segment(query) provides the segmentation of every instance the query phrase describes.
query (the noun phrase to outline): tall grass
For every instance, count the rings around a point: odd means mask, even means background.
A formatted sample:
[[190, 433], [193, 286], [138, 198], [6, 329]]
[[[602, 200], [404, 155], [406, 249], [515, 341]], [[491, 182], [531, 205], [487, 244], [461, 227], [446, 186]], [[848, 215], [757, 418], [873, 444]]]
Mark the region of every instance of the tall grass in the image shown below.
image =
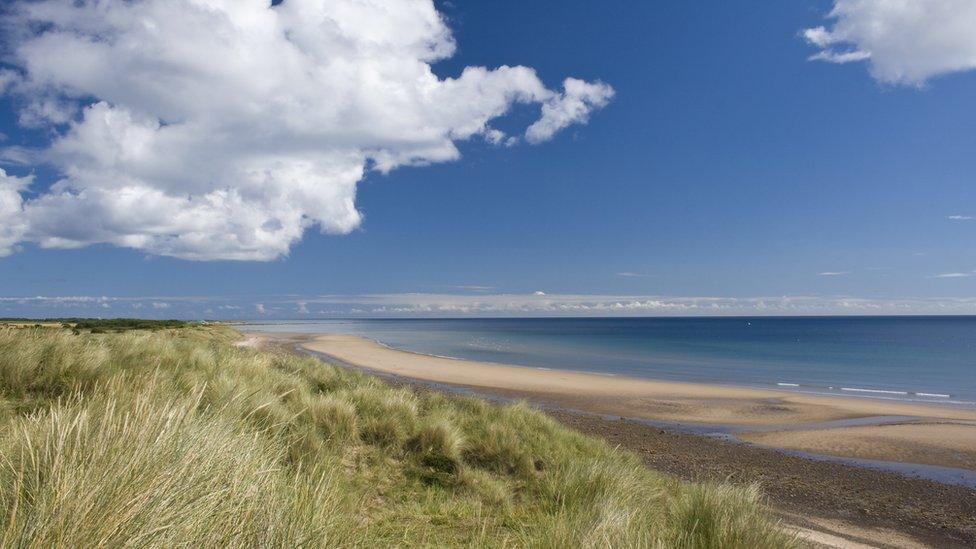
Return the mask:
[[144, 546], [308, 547], [312, 546], [747, 547], [783, 547], [797, 544], [766, 514], [756, 488], [682, 483], [647, 470], [636, 457], [574, 432], [522, 404], [499, 406], [481, 400], [392, 387], [378, 379], [287, 353], [236, 348], [228, 343], [236, 335], [220, 328], [188, 328], [151, 333], [89, 334], [47, 329], [0, 330], [0, 544], [13, 547]]

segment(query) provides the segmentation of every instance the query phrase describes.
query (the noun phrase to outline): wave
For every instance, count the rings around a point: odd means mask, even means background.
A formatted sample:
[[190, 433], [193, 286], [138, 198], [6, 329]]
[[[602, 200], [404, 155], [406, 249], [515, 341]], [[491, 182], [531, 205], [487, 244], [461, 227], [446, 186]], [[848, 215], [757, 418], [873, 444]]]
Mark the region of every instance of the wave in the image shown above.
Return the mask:
[[[969, 405], [976, 405], [976, 402], [956, 400], [950, 400], [954, 396], [949, 393], [941, 393], [917, 391], [897, 390], [876, 388], [824, 386], [782, 381], [774, 383], [779, 387], [789, 390], [796, 390], [800, 392], [806, 392], [814, 394], [833, 394], [856, 393], [848, 396], [860, 396], [874, 398], [880, 398], [888, 400], [901, 400], [927, 402], [938, 402], [950, 404]], [[808, 389], [805, 391], [800, 391], [800, 389]]]

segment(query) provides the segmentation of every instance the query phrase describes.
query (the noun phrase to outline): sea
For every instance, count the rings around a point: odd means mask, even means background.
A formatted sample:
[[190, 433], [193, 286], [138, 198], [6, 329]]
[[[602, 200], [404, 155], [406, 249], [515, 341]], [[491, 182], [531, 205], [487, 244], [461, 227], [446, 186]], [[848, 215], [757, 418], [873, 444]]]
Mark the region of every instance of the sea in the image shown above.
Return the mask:
[[953, 406], [976, 407], [976, 317], [900, 317], [579, 318], [459, 319], [361, 319], [249, 322], [241, 329], [274, 332], [335, 333], [360, 335], [394, 348], [427, 354], [548, 369], [568, 369], [608, 375], [769, 388], [807, 393], [844, 395], [853, 397], [939, 403]]

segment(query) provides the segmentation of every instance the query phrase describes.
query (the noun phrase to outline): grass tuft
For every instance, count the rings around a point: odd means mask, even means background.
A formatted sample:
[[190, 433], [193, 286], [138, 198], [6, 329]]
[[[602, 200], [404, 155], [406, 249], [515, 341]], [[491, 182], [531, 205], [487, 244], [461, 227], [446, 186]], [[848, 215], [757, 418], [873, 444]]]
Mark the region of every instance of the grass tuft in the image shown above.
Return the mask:
[[420, 425], [415, 434], [408, 442], [407, 447], [416, 457], [422, 469], [421, 477], [425, 482], [446, 485], [453, 484], [456, 480], [456, 475], [462, 467], [461, 450], [463, 441], [461, 433], [453, 426], [447, 417], [434, 417], [426, 420]]
[[322, 437], [336, 443], [341, 443], [355, 439], [359, 435], [357, 410], [353, 404], [341, 396], [318, 396], [309, 403], [308, 408], [310, 420]]

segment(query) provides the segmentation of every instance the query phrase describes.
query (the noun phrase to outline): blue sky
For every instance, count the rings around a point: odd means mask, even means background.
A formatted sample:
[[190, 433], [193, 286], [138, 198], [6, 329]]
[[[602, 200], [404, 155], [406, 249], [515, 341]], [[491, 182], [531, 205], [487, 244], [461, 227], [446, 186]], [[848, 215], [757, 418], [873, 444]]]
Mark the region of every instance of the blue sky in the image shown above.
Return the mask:
[[[0, 316], [78, 314], [138, 316], [291, 317], [357, 314], [578, 314], [581, 309], [521, 307], [524, 303], [639, 303], [654, 295], [675, 304], [706, 296], [735, 304], [715, 312], [731, 314], [765, 313], [756, 303], [803, 299], [799, 314], [880, 312], [976, 312], [970, 299], [976, 288], [975, 220], [949, 217], [976, 217], [976, 110], [976, 72], [961, 69], [900, 81], [881, 75], [866, 62], [840, 64], [808, 59], [820, 50], [802, 36], [803, 30], [827, 24], [833, 1], [752, 3], [708, 2], [473, 1], [436, 3], [457, 43], [455, 55], [431, 65], [439, 78], [456, 77], [466, 66], [526, 65], [553, 91], [568, 76], [613, 86], [614, 98], [543, 143], [496, 147], [477, 137], [456, 140], [460, 159], [366, 173], [357, 186], [355, 205], [363, 220], [347, 234], [324, 234], [312, 227], [281, 257], [262, 261], [191, 260], [105, 243], [46, 249], [27, 238], [0, 265]], [[26, 99], [11, 92], [0, 103], [0, 130], [4, 147], [44, 147], [64, 124], [25, 128], [19, 122]], [[40, 161], [16, 162], [9, 153], [3, 167], [10, 176], [36, 175], [25, 197], [41, 196], [61, 175], [58, 167]], [[512, 136], [539, 117], [539, 104], [519, 104], [492, 125]], [[697, 300], [695, 307], [635, 308], [634, 314], [710, 314]], [[585, 309], [602, 314], [628, 313], [625, 307]], [[461, 304], [456, 308], [425, 307], [427, 302]]]

